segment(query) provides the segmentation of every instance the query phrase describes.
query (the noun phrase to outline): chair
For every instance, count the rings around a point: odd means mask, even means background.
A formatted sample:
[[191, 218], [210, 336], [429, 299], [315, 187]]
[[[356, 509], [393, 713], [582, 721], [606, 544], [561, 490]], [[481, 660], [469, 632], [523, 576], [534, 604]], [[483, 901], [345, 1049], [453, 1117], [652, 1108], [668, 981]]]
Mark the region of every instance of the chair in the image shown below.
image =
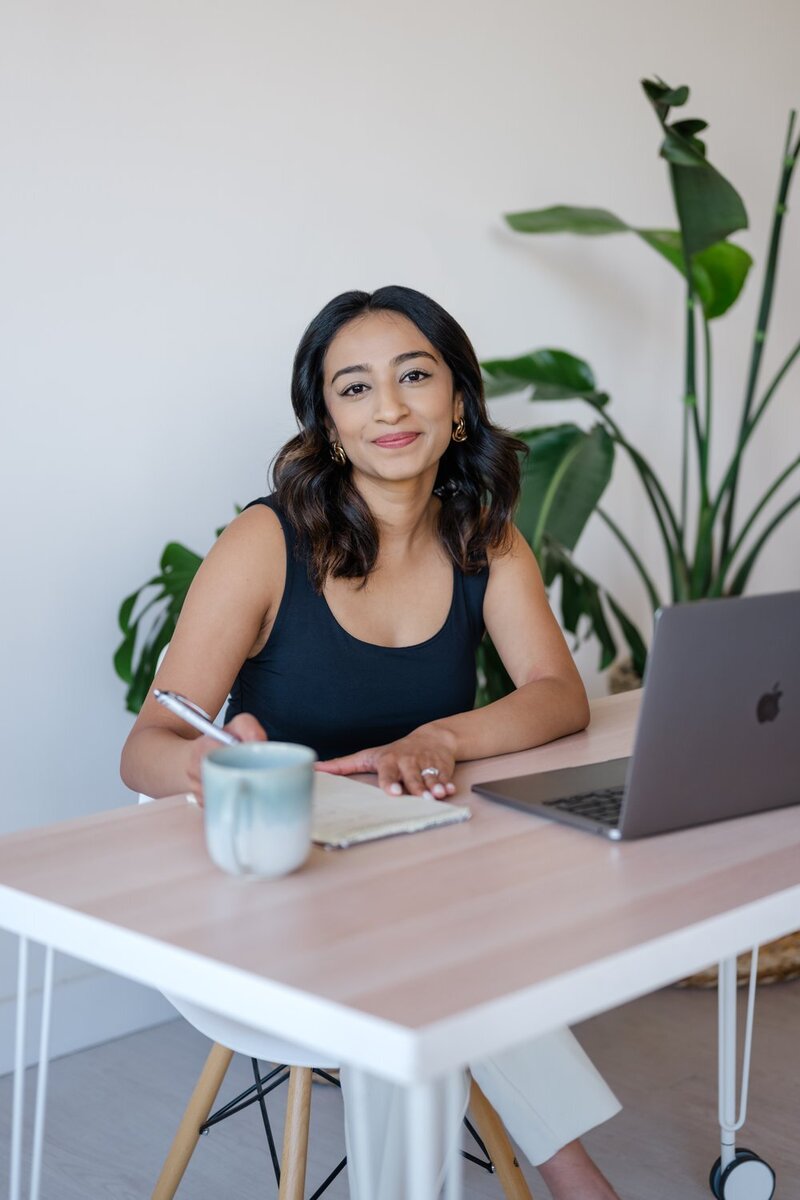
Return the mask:
[[[202, 1132], [258, 1101], [281, 1200], [304, 1200], [312, 1079], [313, 1073], [338, 1086], [338, 1081], [329, 1072], [339, 1066], [318, 1061], [319, 1055], [307, 1048], [261, 1032], [170, 994], [166, 998], [189, 1023], [210, 1039], [213, 1044], [188, 1103], [154, 1189], [151, 1200], [173, 1200]], [[486, 1157], [482, 1159], [464, 1151], [464, 1157], [490, 1171], [496, 1171], [506, 1200], [533, 1200], [502, 1123], [473, 1079], [470, 1092], [470, 1109], [478, 1130], [465, 1117], [465, 1124]], [[211, 1115], [211, 1110], [235, 1051], [251, 1058], [255, 1084]], [[268, 1093], [288, 1079], [288, 1092], [281, 1162], [278, 1157], [265, 1100]], [[309, 1200], [317, 1200], [346, 1165], [345, 1156], [317, 1189]], [[262, 1077], [259, 1061], [276, 1065]], [[139, 803], [151, 802], [152, 798], [140, 793]], [[166, 646], [159, 657], [158, 666], [166, 653]]]
[[[243, 1103], [259, 1099], [279, 1188], [279, 1200], [304, 1200], [311, 1097], [312, 1074], [318, 1073], [333, 1083], [333, 1077], [318, 1068], [280, 1065], [261, 1080], [255, 1071], [258, 1094]], [[152, 1194], [152, 1200], [173, 1200], [201, 1133], [216, 1121], [208, 1116], [235, 1051], [216, 1042], [212, 1048], [184, 1113]], [[465, 1124], [487, 1157], [483, 1160], [463, 1150], [464, 1157], [497, 1175], [505, 1200], [533, 1200], [501, 1120], [473, 1079], [470, 1089], [470, 1111], [478, 1129], [465, 1117]], [[285, 1081], [287, 1070], [289, 1083], [283, 1141], [282, 1162], [278, 1164], [263, 1097], [274, 1087]], [[347, 1164], [344, 1157], [309, 1199], [317, 1200]], [[241, 1110], [238, 1097], [219, 1111], [218, 1121]], [[264, 1084], [280, 1073], [281, 1077], [264, 1090]]]

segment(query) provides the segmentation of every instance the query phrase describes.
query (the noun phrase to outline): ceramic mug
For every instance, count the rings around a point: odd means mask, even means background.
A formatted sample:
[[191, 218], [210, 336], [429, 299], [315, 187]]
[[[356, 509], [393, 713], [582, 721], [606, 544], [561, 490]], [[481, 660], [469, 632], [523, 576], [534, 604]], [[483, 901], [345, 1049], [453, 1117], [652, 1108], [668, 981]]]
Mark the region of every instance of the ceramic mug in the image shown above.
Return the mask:
[[212, 750], [202, 762], [206, 842], [210, 856], [217, 866], [230, 874], [250, 878], [276, 878], [295, 870], [307, 859], [311, 842], [311, 820], [315, 751], [305, 746], [291, 743], [267, 741], [243, 743]]

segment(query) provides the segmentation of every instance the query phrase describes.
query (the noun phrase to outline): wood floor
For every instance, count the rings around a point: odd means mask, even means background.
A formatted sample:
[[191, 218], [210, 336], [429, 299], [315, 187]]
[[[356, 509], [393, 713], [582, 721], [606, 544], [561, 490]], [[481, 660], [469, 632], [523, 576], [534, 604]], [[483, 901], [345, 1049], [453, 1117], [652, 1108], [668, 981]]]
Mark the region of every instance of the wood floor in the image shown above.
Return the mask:
[[[576, 1033], [625, 1106], [623, 1113], [585, 1138], [586, 1145], [625, 1200], [706, 1200], [708, 1171], [719, 1150], [716, 1122], [716, 1061], [715, 994], [668, 989], [578, 1026]], [[199, 1072], [208, 1043], [184, 1022], [177, 1021], [55, 1062], [51, 1065], [42, 1200], [147, 1200], [184, 1104]], [[759, 992], [749, 1116], [741, 1143], [761, 1154], [778, 1173], [778, 1200], [793, 1200], [800, 1195], [800, 983], [769, 986]], [[178, 1195], [178, 1200], [268, 1199], [277, 1195], [257, 1106], [222, 1124], [201, 1140]], [[311, 1194], [343, 1153], [341, 1100], [336, 1088], [314, 1085], [307, 1195]], [[501, 1200], [498, 1181], [482, 1170], [466, 1164], [464, 1200]], [[0, 1189], [5, 1189], [12, 1078], [0, 1079]], [[228, 1099], [251, 1082], [249, 1062], [235, 1058], [221, 1097]], [[280, 1132], [286, 1090], [282, 1087], [269, 1107]], [[332, 1200], [345, 1200], [348, 1194], [345, 1171], [326, 1194]], [[545, 1200], [548, 1194], [534, 1169], [525, 1167], [536, 1200]], [[34, 1080], [29, 1072], [28, 1101]]]

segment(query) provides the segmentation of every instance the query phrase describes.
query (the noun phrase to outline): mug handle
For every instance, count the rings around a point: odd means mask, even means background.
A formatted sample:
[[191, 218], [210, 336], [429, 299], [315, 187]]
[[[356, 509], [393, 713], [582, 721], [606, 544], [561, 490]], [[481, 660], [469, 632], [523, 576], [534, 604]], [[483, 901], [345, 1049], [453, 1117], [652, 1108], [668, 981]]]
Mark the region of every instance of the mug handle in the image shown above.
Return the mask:
[[230, 804], [224, 807], [225, 816], [224, 827], [227, 834], [231, 857], [239, 875], [248, 875], [252, 873], [252, 867], [250, 863], [242, 861], [238, 852], [238, 843], [243, 830], [243, 820], [246, 813], [246, 832], [249, 833], [252, 823], [252, 787], [247, 779], [237, 781], [234, 788]]

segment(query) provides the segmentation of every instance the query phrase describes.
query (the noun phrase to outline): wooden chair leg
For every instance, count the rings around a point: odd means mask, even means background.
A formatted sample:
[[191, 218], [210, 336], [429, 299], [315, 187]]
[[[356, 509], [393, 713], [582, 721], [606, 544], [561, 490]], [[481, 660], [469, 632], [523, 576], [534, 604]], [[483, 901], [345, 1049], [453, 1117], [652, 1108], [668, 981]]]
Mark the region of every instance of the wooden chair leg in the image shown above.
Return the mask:
[[199, 1138], [199, 1128], [208, 1117], [233, 1055], [233, 1051], [215, 1042], [212, 1047], [186, 1109], [159, 1177], [152, 1194], [152, 1200], [173, 1200], [183, 1175], [190, 1160]]
[[473, 1078], [471, 1081], [470, 1108], [476, 1126], [487, 1148], [493, 1163], [506, 1200], [534, 1200], [514, 1154], [513, 1148], [504, 1127], [497, 1114]]
[[290, 1071], [284, 1133], [279, 1200], [303, 1200], [306, 1170], [310, 1112], [312, 1072], [310, 1068], [293, 1067]]

